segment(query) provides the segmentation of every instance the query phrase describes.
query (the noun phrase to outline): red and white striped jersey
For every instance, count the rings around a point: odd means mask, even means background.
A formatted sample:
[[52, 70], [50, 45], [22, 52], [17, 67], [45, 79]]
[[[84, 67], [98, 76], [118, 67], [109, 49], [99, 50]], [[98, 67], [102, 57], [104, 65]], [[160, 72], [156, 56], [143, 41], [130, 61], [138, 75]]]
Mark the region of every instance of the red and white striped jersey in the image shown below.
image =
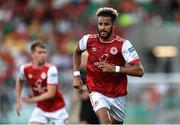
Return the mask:
[[84, 35], [78, 44], [78, 48], [82, 51], [83, 51], [87, 50], [88, 54], [87, 69], [86, 83], [89, 91], [96, 91], [110, 97], [116, 97], [124, 95], [128, 94], [127, 93], [127, 75], [119, 73], [111, 72], [104, 72], [100, 69], [98, 67], [99, 63], [103, 62], [120, 66], [125, 66], [125, 62], [130, 64], [134, 62], [140, 61], [140, 59], [136, 51], [130, 42], [130, 41], [121, 38], [117, 35], [114, 35], [112, 39], [109, 41], [104, 41], [100, 38], [98, 34], [87, 34], [89, 35]]
[[65, 105], [63, 98], [61, 94], [61, 92], [58, 87], [58, 75], [57, 68], [54, 66], [48, 63], [40, 67], [35, 67], [32, 63], [28, 63], [21, 66], [20, 69], [19, 76], [18, 76], [20, 80], [26, 80], [31, 87], [34, 95], [35, 96], [41, 95], [43, 93], [47, 91], [47, 85], [56, 85], [57, 87], [56, 93], [54, 98], [44, 101], [39, 102], [37, 103], [37, 107], [38, 107], [44, 111], [50, 112], [55, 111], [59, 109], [64, 107]]

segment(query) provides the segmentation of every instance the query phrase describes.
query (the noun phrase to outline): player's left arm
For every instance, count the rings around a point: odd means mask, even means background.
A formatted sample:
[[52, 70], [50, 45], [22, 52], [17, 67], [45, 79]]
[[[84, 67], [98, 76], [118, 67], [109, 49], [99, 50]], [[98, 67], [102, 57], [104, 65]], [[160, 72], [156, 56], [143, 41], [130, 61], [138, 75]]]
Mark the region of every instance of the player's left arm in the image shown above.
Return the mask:
[[138, 55], [136, 50], [133, 46], [129, 40], [127, 40], [123, 43], [122, 47], [121, 52], [125, 60], [129, 65], [128, 65], [124, 67], [120, 67], [120, 72], [128, 75], [142, 77], [144, 73], [144, 69], [141, 62], [139, 55]]
[[144, 73], [144, 69], [141, 62], [139, 57], [136, 51], [130, 42], [130, 41], [127, 40], [123, 43], [121, 52], [125, 60], [129, 65], [128, 66], [124, 66], [114, 65], [106, 63], [100, 63], [99, 68], [103, 70], [101, 71], [108, 72], [115, 72], [129, 75], [134, 76], [142, 77]]
[[38, 102], [47, 100], [53, 98], [55, 95], [57, 87], [57, 85], [48, 85], [47, 87], [47, 91], [44, 93], [38, 96], [30, 97], [32, 98], [27, 97], [23, 97], [22, 100], [23, 102], [28, 103], [37, 103]]
[[144, 69], [140, 61], [132, 63], [131, 64], [125, 67], [120, 67], [120, 71], [118, 72], [122, 72], [121, 73], [129, 75], [134, 76], [142, 77], [144, 73]]
[[[99, 66], [100, 69], [105, 72], [115, 72], [129, 75], [134, 76], [142, 77], [144, 73], [144, 70], [142, 65], [140, 61], [132, 63], [130, 65], [125, 67], [121, 66], [112, 65], [112, 64], [105, 63], [101, 63]], [[116, 68], [118, 67], [119, 67], [118, 71]]]

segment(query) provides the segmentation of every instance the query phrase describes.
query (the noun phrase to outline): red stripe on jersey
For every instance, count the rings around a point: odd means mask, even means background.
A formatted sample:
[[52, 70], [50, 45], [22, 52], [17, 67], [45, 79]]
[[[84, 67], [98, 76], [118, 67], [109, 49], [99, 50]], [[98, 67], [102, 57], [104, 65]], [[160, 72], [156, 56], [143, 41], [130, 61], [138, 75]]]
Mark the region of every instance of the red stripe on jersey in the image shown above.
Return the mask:
[[139, 62], [140, 61], [139, 57], [138, 59], [136, 59], [128, 63], [128, 64], [132, 64], [136, 62]]

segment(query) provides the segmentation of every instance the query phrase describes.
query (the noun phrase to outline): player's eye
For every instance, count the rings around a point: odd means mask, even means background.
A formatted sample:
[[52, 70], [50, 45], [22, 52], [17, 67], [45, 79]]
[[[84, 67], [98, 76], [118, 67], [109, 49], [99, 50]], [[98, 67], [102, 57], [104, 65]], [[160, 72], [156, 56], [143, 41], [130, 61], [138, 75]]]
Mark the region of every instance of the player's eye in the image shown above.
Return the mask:
[[99, 23], [97, 24], [101, 26], [102, 24], [103, 23]]
[[106, 26], [110, 24], [109, 23], [105, 23]]

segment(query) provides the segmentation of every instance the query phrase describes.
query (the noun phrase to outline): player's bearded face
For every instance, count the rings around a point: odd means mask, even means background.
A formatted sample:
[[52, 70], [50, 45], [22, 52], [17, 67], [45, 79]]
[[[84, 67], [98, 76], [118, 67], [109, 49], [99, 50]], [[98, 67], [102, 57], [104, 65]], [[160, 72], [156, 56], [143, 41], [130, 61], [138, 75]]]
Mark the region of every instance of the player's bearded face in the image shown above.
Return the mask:
[[98, 28], [99, 36], [106, 39], [107, 38], [108, 38], [112, 35], [113, 29], [113, 25], [112, 21], [110, 17], [99, 17], [98, 22]]
[[99, 31], [99, 36], [106, 39], [107, 38], [109, 38], [112, 34], [112, 32], [113, 28], [111, 27], [110, 31], [107, 31], [103, 30]]

